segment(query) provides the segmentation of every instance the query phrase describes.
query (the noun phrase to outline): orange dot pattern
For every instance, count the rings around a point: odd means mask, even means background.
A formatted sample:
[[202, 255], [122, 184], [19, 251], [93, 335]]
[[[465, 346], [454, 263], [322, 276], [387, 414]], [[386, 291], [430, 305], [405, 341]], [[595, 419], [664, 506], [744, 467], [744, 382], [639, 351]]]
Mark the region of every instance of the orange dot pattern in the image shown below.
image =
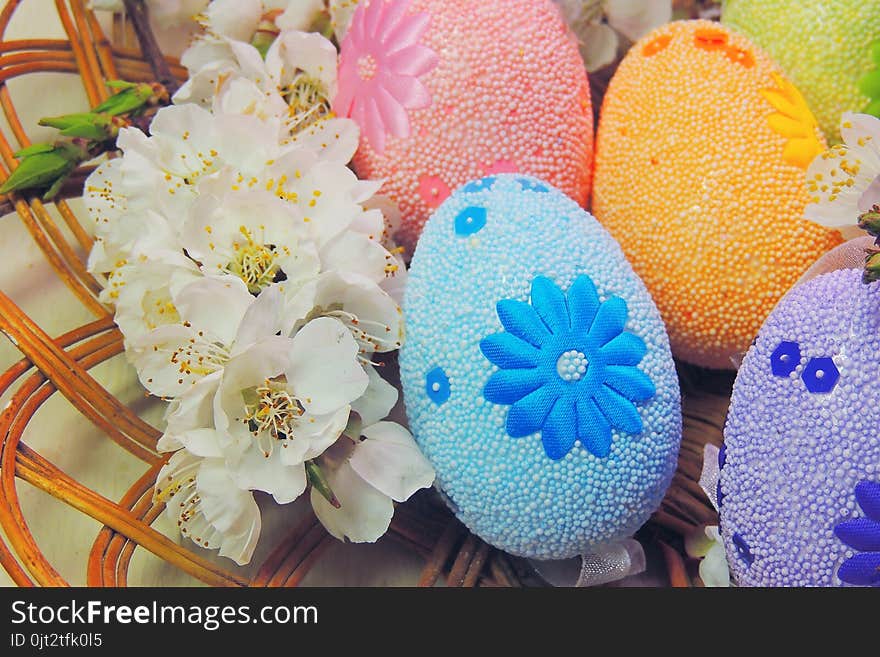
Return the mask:
[[403, 139], [388, 135], [383, 154], [379, 155], [364, 138], [352, 163], [360, 178], [385, 180], [381, 192], [396, 201], [402, 213], [402, 228], [395, 238], [411, 254], [425, 221], [450, 193], [466, 182], [496, 173], [520, 172], [544, 179], [584, 206], [589, 196], [593, 146], [593, 118], [588, 81], [574, 38], [551, 0], [507, 0], [503, 2], [473, 2], [469, 0], [412, 0], [408, 13], [428, 12], [431, 22], [421, 42], [432, 49], [439, 58], [438, 66], [420, 79], [432, 94], [431, 106], [410, 112], [411, 135]]
[[771, 128], [767, 118], [775, 111], [761, 91], [775, 86], [774, 74], [783, 75], [777, 66], [747, 39], [713, 22], [682, 20], [654, 30], [630, 51], [609, 85], [600, 116], [592, 206], [594, 216], [610, 230], [649, 289], [665, 321], [675, 356], [704, 367], [731, 369], [732, 358], [746, 351], [769, 312], [812, 262], [842, 241], [840, 234], [801, 218], [808, 200], [804, 168], [788, 163], [784, 156], [790, 139]]

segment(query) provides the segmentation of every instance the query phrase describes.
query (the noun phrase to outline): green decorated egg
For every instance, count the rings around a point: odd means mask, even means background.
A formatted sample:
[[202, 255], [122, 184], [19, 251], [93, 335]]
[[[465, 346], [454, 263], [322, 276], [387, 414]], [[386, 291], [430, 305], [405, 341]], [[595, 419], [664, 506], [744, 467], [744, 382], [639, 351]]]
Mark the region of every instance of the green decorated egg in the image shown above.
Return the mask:
[[828, 140], [832, 142], [839, 141], [838, 130], [841, 114], [847, 111], [865, 112], [880, 116], [880, 0], [726, 0], [723, 4], [722, 22], [744, 34], [771, 55], [806, 98]]

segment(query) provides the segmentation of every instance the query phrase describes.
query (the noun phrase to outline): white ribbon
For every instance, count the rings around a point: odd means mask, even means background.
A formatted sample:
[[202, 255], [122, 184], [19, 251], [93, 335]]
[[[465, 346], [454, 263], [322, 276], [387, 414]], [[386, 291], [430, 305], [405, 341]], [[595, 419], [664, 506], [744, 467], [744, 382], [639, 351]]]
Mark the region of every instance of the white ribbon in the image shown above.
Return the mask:
[[530, 560], [537, 573], [550, 585], [560, 587], [582, 587], [603, 585], [645, 571], [646, 561], [642, 546], [635, 540], [629, 538], [598, 546], [578, 557], [565, 560], [544, 561]]

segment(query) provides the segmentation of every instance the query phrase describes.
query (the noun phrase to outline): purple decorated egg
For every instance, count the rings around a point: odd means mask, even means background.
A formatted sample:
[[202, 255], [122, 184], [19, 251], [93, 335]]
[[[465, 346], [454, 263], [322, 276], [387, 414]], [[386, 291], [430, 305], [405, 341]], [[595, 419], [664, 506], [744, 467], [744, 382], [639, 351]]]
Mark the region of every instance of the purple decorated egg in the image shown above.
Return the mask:
[[876, 385], [880, 356], [880, 284], [863, 285], [859, 269], [844, 269], [820, 276], [792, 290], [769, 316], [745, 359], [737, 377], [725, 433], [725, 448], [721, 453], [720, 500], [721, 531], [734, 579], [742, 586], [880, 586], [880, 386]]

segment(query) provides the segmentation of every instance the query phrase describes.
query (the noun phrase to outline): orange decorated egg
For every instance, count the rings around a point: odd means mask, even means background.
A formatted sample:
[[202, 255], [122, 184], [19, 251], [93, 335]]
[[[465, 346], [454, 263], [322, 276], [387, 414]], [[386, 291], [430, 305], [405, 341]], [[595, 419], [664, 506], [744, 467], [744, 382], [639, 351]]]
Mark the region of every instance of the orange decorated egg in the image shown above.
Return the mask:
[[805, 183], [805, 168], [825, 149], [825, 141], [802, 95], [783, 75], [780, 69], [747, 39], [718, 24], [705, 21], [681, 21], [657, 29], [633, 46], [611, 81], [603, 105], [598, 129], [592, 211], [621, 245], [630, 262], [649, 289], [667, 325], [674, 355], [692, 363], [713, 368], [732, 368], [732, 358], [746, 351], [773, 306], [817, 257], [842, 241], [840, 234], [801, 218], [809, 198]]
[[353, 163], [359, 177], [386, 181], [381, 191], [399, 204], [403, 219], [398, 239], [411, 252], [428, 216], [462, 183], [491, 174], [517, 172], [539, 176], [584, 206], [589, 195], [592, 159], [593, 121], [588, 82], [575, 40], [551, 0], [362, 0], [340, 45], [339, 88], [333, 107], [337, 115], [351, 117], [361, 128], [361, 144]]

